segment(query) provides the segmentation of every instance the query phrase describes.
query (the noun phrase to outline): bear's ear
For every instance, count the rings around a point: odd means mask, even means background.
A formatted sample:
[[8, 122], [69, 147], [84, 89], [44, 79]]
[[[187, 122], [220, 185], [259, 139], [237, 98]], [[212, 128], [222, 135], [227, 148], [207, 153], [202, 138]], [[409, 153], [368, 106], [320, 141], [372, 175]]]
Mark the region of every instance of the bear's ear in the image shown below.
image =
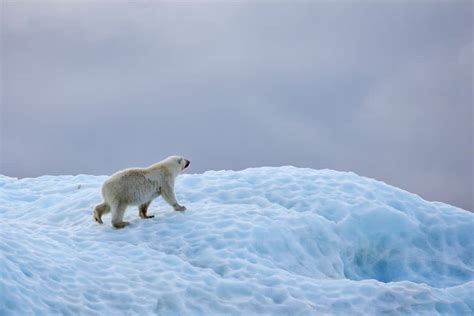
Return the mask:
[[178, 164], [180, 164], [181, 165], [183, 158], [179, 158], [178, 160]]

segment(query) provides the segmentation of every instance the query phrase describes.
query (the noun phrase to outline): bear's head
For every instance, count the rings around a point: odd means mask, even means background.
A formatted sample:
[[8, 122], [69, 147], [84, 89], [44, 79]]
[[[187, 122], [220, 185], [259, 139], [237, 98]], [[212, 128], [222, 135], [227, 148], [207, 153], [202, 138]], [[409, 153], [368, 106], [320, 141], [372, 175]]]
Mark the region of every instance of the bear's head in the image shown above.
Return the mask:
[[173, 163], [176, 164], [180, 172], [181, 171], [185, 169], [190, 165], [190, 161], [180, 156], [171, 156], [166, 159], [169, 160]]

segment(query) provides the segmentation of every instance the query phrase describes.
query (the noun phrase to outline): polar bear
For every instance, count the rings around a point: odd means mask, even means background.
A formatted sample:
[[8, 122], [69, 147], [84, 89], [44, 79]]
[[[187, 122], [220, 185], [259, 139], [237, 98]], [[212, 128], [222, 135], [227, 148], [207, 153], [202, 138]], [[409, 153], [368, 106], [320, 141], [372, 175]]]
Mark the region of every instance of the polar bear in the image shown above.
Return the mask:
[[123, 216], [128, 205], [139, 205], [139, 216], [144, 219], [153, 218], [153, 215], [147, 216], [147, 210], [152, 200], [161, 195], [167, 203], [171, 205], [176, 211], [183, 211], [187, 208], [178, 204], [176, 200], [174, 189], [175, 179], [179, 173], [190, 165], [190, 161], [180, 156], [171, 156], [146, 168], [131, 168], [119, 171], [106, 180], [102, 187], [102, 195], [104, 202], [96, 206], [93, 212], [93, 217], [96, 222], [102, 224], [102, 215], [109, 212], [112, 212], [112, 225], [116, 228], [122, 228], [129, 224], [129, 222], [123, 222]]

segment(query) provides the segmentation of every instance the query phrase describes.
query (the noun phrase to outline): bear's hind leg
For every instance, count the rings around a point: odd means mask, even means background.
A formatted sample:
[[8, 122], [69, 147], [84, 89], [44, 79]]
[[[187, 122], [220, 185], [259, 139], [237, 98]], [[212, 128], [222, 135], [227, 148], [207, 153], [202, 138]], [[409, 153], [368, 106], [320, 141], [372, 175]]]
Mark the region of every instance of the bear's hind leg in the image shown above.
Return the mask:
[[110, 210], [110, 208], [108, 204], [104, 202], [96, 206], [93, 212], [93, 218], [97, 223], [102, 224], [103, 224], [103, 222], [101, 218], [103, 214], [105, 214], [109, 212]]
[[152, 201], [149, 201], [143, 204], [139, 205], [139, 216], [144, 219], [154, 218], [154, 215], [147, 215], [147, 210], [151, 202]]
[[124, 223], [123, 218], [127, 205], [126, 203], [117, 203], [116, 205], [112, 206], [112, 223], [113, 227], [118, 228], [122, 228], [128, 225], [129, 223], [130, 222], [125, 222]]

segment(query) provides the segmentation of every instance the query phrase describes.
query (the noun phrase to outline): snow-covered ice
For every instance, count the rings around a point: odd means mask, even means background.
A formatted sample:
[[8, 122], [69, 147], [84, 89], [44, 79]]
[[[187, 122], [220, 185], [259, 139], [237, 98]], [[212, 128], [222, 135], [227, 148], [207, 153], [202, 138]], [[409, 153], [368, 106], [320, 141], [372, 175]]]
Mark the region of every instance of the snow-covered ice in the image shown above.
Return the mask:
[[185, 174], [178, 178], [176, 188], [178, 201], [187, 207], [187, 212], [175, 212], [160, 199], [153, 202], [148, 212], [156, 217], [148, 220], [139, 219], [137, 208], [128, 208], [125, 217], [132, 225], [120, 230], [110, 227], [110, 215], [104, 216], [104, 225], [95, 224], [91, 214], [94, 205], [101, 202], [100, 187], [106, 176], [44, 176], [37, 178], [18, 179], [0, 176], [0, 315], [42, 314], [129, 315], [213, 315], [217, 314], [342, 315], [404, 314], [425, 315], [469, 315], [474, 313], [474, 213], [438, 202], [427, 202], [418, 196], [378, 181], [345, 172], [284, 167], [276, 168], [265, 167], [237, 171], [210, 171], [203, 174]]

